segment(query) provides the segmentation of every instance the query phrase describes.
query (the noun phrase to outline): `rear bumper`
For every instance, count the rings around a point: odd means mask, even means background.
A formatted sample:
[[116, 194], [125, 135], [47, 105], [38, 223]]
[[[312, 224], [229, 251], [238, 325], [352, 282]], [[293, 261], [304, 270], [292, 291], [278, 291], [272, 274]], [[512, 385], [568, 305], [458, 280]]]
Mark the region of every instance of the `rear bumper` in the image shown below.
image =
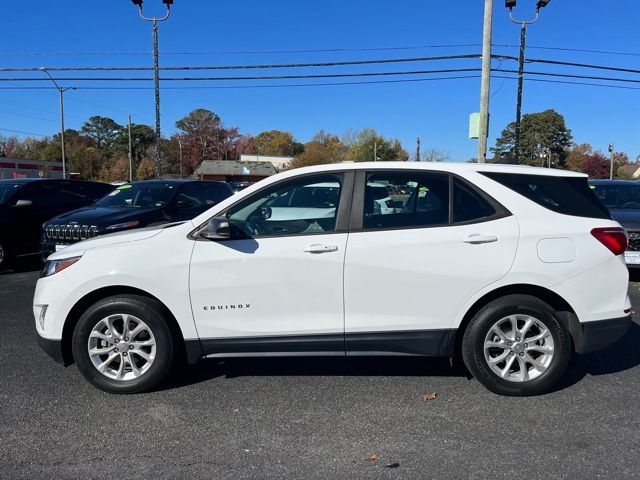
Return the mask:
[[575, 345], [576, 352], [581, 353], [588, 353], [605, 349], [613, 344], [617, 341], [628, 331], [632, 324], [632, 314], [626, 316], [612, 319], [588, 322], [582, 324], [572, 332]]
[[57, 362], [64, 364], [64, 358], [62, 350], [62, 344], [61, 340], [49, 339], [44, 338], [39, 335], [37, 337], [37, 342], [41, 349], [49, 355], [53, 359]]

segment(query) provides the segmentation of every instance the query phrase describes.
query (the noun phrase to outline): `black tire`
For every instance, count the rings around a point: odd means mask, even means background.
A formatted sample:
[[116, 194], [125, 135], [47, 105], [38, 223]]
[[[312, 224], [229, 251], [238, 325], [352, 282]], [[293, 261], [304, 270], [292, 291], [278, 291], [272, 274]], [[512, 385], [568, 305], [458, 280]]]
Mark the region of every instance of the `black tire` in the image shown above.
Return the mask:
[[[547, 392], [563, 375], [569, 362], [572, 351], [572, 345], [570, 335], [557, 314], [551, 307], [536, 297], [524, 295], [510, 295], [495, 300], [480, 309], [469, 323], [464, 333], [462, 345], [462, 356], [465, 364], [474, 377], [489, 390], [497, 394], [509, 396], [526, 396], [537, 395]], [[492, 370], [485, 356], [484, 345], [486, 336], [495, 323], [504, 318], [516, 314], [529, 315], [543, 324], [550, 332], [553, 342], [553, 356], [545, 371], [536, 378], [520, 382], [516, 382], [504, 379]], [[513, 371], [521, 368], [513, 366]]]
[[[128, 394], [145, 392], [153, 388], [169, 375], [175, 364], [177, 347], [176, 340], [169, 325], [169, 320], [158, 302], [145, 297], [133, 295], [119, 295], [106, 298], [89, 307], [79, 320], [75, 328], [72, 341], [73, 355], [78, 368], [84, 377], [94, 386], [109, 393]], [[155, 357], [148, 370], [138, 377], [130, 380], [119, 380], [113, 379], [99, 372], [91, 360], [88, 350], [89, 337], [93, 328], [106, 316], [124, 314], [132, 315], [143, 321], [150, 329], [155, 339]]]
[[10, 249], [7, 246], [6, 242], [0, 239], [0, 271], [2, 271], [13, 268], [14, 262]]

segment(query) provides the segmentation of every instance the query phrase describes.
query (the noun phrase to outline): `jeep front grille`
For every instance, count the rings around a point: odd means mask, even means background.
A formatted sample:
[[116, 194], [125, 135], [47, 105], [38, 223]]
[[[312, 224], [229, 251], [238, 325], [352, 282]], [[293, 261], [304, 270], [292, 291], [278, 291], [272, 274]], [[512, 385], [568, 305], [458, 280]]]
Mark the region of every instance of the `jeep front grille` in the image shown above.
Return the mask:
[[50, 225], [45, 229], [46, 238], [52, 240], [61, 240], [67, 242], [75, 242], [95, 237], [98, 231], [97, 226], [81, 225]]

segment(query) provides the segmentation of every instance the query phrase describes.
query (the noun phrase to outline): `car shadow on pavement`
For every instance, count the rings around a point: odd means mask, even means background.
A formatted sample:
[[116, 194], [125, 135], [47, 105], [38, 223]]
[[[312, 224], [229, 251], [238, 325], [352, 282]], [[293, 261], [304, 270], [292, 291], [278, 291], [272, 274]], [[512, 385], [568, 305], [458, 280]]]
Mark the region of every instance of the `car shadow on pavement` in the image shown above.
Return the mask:
[[[465, 368], [456, 361], [453, 367], [448, 359], [416, 357], [378, 357], [279, 357], [214, 359], [204, 359], [194, 366], [183, 368], [159, 389], [163, 390], [183, 387], [221, 377], [228, 378], [259, 376], [359, 376], [368, 377], [385, 376], [464, 377], [470, 378]], [[573, 356], [566, 374], [552, 391], [562, 390], [578, 383], [586, 376], [610, 375], [637, 367], [640, 363], [640, 326], [634, 323], [628, 333], [612, 347], [600, 352]]]
[[586, 376], [593, 376], [608, 375], [617, 373], [637, 367], [640, 363], [640, 326], [634, 323], [628, 332], [617, 342], [606, 350], [582, 355], [574, 355], [571, 361], [567, 372], [563, 378], [556, 386], [553, 391], [561, 390], [577, 383]]

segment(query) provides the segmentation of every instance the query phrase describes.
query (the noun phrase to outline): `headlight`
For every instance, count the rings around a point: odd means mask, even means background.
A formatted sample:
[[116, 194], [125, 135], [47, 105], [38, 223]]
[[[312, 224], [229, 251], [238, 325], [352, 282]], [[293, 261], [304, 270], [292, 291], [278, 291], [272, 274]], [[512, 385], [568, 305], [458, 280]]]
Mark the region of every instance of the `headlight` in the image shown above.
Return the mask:
[[107, 227], [106, 226], [106, 230], [113, 230], [131, 228], [138, 226], [141, 222], [138, 220], [133, 220], [135, 221], [130, 221], [128, 222], [111, 225]]
[[77, 256], [79, 257], [74, 257], [57, 260], [50, 260], [46, 261], [44, 266], [40, 274], [40, 278], [48, 277], [61, 271], [71, 266], [80, 260], [82, 256]]

